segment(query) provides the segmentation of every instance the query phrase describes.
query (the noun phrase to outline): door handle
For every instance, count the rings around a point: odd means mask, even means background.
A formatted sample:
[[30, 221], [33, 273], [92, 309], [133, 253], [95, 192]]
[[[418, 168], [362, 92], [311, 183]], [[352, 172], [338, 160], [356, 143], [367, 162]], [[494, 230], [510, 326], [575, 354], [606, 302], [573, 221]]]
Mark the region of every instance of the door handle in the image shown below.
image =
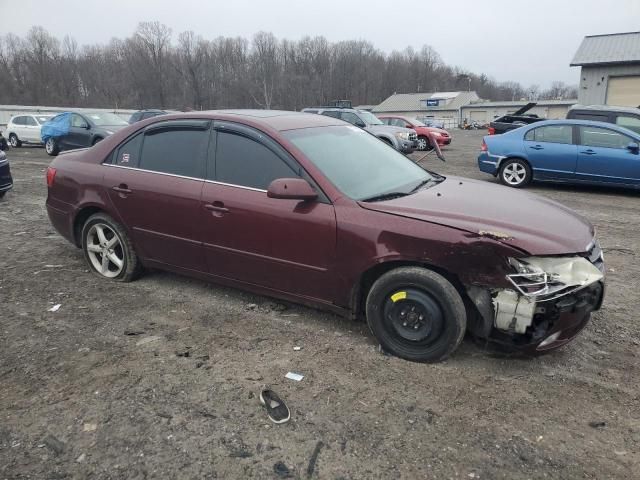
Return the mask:
[[120, 185], [112, 187], [112, 190], [122, 194], [130, 194], [132, 193], [132, 189], [131, 191], [126, 184], [120, 184]]
[[530, 148], [536, 150], [541, 150], [545, 148], [539, 145], [534, 145], [536, 146], [530, 146]]
[[590, 149], [589, 149], [585, 151], [581, 151], [580, 153], [588, 155], [594, 155], [598, 152], [596, 152]]
[[213, 212], [225, 213], [230, 212], [228, 208], [224, 207], [224, 203], [219, 201], [217, 201], [212, 204], [205, 204], [204, 207], [209, 210]]

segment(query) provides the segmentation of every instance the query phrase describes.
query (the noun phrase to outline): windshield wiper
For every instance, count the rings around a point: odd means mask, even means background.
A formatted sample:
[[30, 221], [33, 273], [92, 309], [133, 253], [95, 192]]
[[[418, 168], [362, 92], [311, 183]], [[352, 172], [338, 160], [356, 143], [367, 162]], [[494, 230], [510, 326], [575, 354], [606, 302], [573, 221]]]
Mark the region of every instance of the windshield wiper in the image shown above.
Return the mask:
[[416, 185], [409, 193], [414, 193], [416, 192], [424, 186], [430, 183], [434, 184], [431, 186], [438, 184], [445, 178], [441, 177], [439, 178], [430, 178], [423, 180]]
[[366, 202], [373, 202], [378, 201], [389, 200], [409, 195], [405, 192], [388, 192], [381, 194], [377, 195], [367, 198], [360, 200]]

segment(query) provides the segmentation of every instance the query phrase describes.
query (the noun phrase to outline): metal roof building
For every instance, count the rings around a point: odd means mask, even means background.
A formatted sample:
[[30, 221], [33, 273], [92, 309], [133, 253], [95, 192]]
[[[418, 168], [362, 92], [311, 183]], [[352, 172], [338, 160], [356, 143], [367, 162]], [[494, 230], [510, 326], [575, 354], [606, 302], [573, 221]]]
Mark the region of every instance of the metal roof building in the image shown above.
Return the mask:
[[581, 66], [578, 101], [584, 105], [596, 105], [603, 104], [636, 107], [640, 105], [640, 32], [621, 33], [589, 36], [585, 37], [569, 66]]
[[392, 113], [409, 117], [422, 119], [424, 118], [433, 119], [441, 121], [445, 124], [445, 128], [451, 128], [458, 125], [461, 121], [460, 110], [461, 107], [479, 99], [475, 91], [458, 91], [454, 92], [437, 92], [396, 94], [392, 95], [376, 106], [372, 110], [374, 114]]

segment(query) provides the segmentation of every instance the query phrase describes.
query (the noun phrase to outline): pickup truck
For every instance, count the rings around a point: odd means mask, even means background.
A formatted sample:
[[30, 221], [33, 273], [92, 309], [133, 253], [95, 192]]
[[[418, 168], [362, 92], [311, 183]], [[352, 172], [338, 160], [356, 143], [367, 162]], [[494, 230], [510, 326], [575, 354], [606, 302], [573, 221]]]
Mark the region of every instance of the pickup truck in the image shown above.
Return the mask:
[[415, 131], [416, 130], [387, 125], [370, 112], [365, 110], [359, 110], [352, 108], [330, 107], [313, 107], [303, 109], [302, 112], [319, 114], [343, 120], [372, 134], [390, 145], [397, 150], [406, 154], [411, 153], [417, 149], [418, 145], [418, 137]]
[[546, 119], [533, 114], [526, 114], [527, 111], [534, 107], [537, 103], [535, 102], [530, 102], [513, 113], [502, 116], [490, 122], [488, 130], [489, 135], [501, 134], [514, 129], [536, 122], [546, 120]]

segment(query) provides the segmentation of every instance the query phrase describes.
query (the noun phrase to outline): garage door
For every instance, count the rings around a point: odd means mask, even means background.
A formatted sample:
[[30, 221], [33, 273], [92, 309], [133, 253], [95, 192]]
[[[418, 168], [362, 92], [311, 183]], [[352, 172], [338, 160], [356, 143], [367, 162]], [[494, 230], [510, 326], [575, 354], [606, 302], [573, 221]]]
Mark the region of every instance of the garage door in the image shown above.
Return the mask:
[[485, 111], [470, 110], [470, 120], [472, 121], [476, 121], [483, 124], [487, 121], [486, 116], [487, 118], [487, 112]]
[[626, 77], [610, 77], [608, 81], [607, 90], [607, 98], [606, 103], [609, 105], [614, 105], [636, 107], [640, 105], [640, 76], [628, 76]]

